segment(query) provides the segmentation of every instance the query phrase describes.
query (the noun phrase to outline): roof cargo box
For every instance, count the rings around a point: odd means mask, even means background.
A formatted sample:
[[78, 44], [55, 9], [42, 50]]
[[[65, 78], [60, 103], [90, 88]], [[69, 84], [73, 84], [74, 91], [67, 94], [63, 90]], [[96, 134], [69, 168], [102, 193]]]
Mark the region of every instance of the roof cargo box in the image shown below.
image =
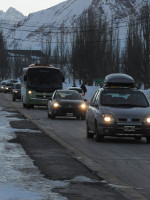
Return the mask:
[[105, 77], [104, 84], [106, 86], [111, 86], [126, 87], [135, 87], [135, 83], [134, 79], [130, 76], [126, 74], [120, 73], [113, 73], [115, 74], [110, 74]]

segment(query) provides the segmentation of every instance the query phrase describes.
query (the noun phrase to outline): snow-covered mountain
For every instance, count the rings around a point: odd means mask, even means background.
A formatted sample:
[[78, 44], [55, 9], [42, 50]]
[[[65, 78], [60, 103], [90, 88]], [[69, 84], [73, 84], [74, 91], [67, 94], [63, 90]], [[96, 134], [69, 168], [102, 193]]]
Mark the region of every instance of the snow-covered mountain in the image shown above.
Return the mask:
[[18, 11], [14, 8], [10, 7], [6, 12], [4, 12], [0, 10], [0, 30], [2, 30], [4, 35], [5, 36], [10, 30], [14, 25], [15, 24], [19, 22], [19, 21], [24, 19], [25, 17], [22, 13]]
[[[29, 16], [20, 21], [12, 28], [5, 34], [5, 38], [7, 41], [7, 47], [11, 49], [17, 48], [20, 49], [41, 49], [49, 41], [50, 37], [50, 33], [53, 32], [52, 41], [55, 42], [57, 36], [56, 33], [60, 31], [60, 26], [69, 27], [64, 29], [65, 31], [69, 30], [77, 23], [79, 18], [83, 13], [89, 9], [91, 9], [95, 11], [98, 16], [101, 13], [106, 15], [109, 21], [113, 15], [114, 20], [120, 21], [126, 19], [133, 14], [137, 15], [142, 7], [144, 1], [142, 0], [84, 0], [68, 0], [57, 5], [45, 10], [30, 14]], [[0, 16], [3, 15], [0, 11]]]
[[10, 7], [6, 12], [6, 13], [0, 10], [0, 21], [3, 20], [8, 21], [17, 22], [21, 20], [25, 17], [22, 13], [18, 11], [14, 8]]

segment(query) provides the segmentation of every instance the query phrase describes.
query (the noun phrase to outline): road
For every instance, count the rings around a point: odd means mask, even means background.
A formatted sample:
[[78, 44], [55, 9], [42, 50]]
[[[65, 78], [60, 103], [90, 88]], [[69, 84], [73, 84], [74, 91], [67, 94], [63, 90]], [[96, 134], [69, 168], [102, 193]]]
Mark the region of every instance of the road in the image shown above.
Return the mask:
[[47, 116], [47, 112], [46, 108], [42, 107], [36, 107], [33, 109], [25, 109], [20, 101], [12, 102], [11, 94], [0, 94], [5, 96], [6, 102], [4, 103], [13, 105], [16, 109], [28, 118], [51, 137], [62, 145], [70, 150], [76, 157], [82, 163], [90, 168], [93, 172], [107, 181], [110, 185], [116, 189], [121, 191], [133, 200], [146, 200], [150, 199], [150, 145], [146, 143], [145, 139], [140, 140], [140, 141], [129, 138], [106, 138], [103, 143], [97, 143], [92, 139], [86, 139], [86, 130], [85, 121], [81, 120], [71, 119], [57, 118], [54, 120], [49, 119]]

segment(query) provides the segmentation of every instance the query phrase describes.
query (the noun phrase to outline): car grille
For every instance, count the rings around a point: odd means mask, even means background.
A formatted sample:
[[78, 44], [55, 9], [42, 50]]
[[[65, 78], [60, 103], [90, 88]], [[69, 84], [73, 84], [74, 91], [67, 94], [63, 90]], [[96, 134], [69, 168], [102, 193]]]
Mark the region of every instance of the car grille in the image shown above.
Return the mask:
[[36, 95], [36, 97], [41, 98], [50, 98], [52, 96], [48, 95]]
[[128, 118], [118, 118], [118, 121], [121, 122], [129, 122], [136, 123], [141, 121], [141, 119], [135, 118], [130, 119]]
[[62, 107], [65, 108], [78, 108], [79, 106], [79, 104], [75, 103], [62, 103]]

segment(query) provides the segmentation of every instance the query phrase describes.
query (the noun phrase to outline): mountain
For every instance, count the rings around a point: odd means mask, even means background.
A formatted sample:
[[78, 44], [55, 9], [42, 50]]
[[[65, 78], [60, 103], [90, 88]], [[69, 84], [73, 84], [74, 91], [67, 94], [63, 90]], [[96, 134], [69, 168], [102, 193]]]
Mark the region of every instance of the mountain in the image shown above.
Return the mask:
[[3, 21], [11, 21], [15, 23], [23, 19], [24, 19], [25, 16], [20, 12], [18, 11], [14, 8], [10, 7], [6, 12], [6, 13], [0, 10], [0, 22]]
[[24, 19], [25, 17], [22, 13], [18, 11], [14, 8], [10, 7], [6, 12], [6, 13], [0, 10], [0, 30], [4, 31], [3, 32], [3, 34], [4, 36], [8, 34], [9, 31], [10, 33], [11, 28], [14, 27], [15, 24], [19, 22], [19, 21]]
[[[59, 4], [48, 9], [37, 12], [31, 14], [27, 17], [17, 23], [5, 34], [5, 38], [7, 42], [7, 47], [11, 49], [17, 48], [18, 49], [37, 49], [41, 50], [48, 42], [50, 38], [50, 33], [53, 32], [52, 40], [55, 44], [57, 37], [56, 33], [60, 31], [60, 26], [65, 27], [65, 32], [72, 29], [72, 27], [77, 25], [79, 18], [83, 13], [89, 9], [93, 9], [97, 16], [101, 13], [106, 15], [109, 22], [112, 16], [115, 20], [120, 22], [124, 20], [129, 18], [129, 16], [138, 14], [143, 4], [144, 0], [84, 0], [68, 0]], [[0, 16], [4, 14], [0, 11]]]

